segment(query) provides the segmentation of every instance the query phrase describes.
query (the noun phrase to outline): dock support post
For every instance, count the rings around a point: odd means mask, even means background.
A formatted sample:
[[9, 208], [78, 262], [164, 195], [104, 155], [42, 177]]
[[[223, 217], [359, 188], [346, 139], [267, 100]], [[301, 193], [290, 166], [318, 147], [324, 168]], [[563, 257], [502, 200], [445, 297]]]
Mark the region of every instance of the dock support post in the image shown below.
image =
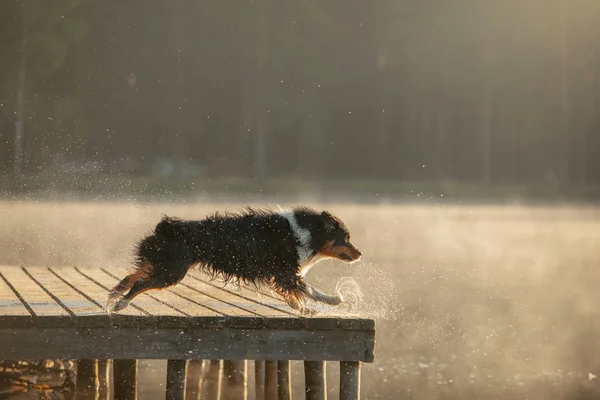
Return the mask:
[[340, 364], [340, 400], [358, 400], [360, 397], [360, 362], [356, 361], [342, 361]]
[[277, 383], [278, 379], [277, 377], [278, 373], [278, 368], [277, 361], [273, 360], [267, 360], [265, 363], [265, 400], [278, 400], [278, 394]]
[[327, 400], [326, 383], [326, 366], [325, 361], [304, 361], [305, 382], [306, 400]]
[[255, 360], [254, 365], [255, 397], [256, 400], [265, 400], [265, 360]]
[[111, 360], [107, 359], [99, 359], [97, 363], [98, 365], [98, 382], [99, 386], [98, 391], [99, 394], [98, 397], [100, 400], [111, 400], [110, 372], [111, 364]]
[[185, 389], [186, 381], [187, 360], [170, 360], [167, 361], [167, 370], [166, 393], [166, 400], [185, 400], [186, 387]]
[[76, 389], [80, 398], [85, 398], [96, 399], [98, 395], [98, 389], [99, 385], [98, 376], [98, 364], [96, 359], [83, 359], [77, 361], [77, 370]]
[[203, 376], [203, 368], [204, 360], [189, 360], [187, 365], [186, 382], [186, 400], [196, 400], [200, 399], [200, 392], [202, 384]]
[[224, 360], [223, 363], [222, 396], [222, 400], [247, 400], [247, 386], [246, 375], [247, 365], [246, 360]]
[[290, 360], [280, 360], [277, 362], [278, 370], [278, 379], [277, 383], [278, 393], [278, 400], [292, 400], [291, 381]]
[[115, 359], [113, 362], [114, 390], [114, 400], [137, 400], [137, 373], [138, 361], [134, 359]]
[[200, 400], [205, 400], [220, 399], [221, 369], [220, 360], [210, 360], [204, 364], [203, 369], [203, 375]]

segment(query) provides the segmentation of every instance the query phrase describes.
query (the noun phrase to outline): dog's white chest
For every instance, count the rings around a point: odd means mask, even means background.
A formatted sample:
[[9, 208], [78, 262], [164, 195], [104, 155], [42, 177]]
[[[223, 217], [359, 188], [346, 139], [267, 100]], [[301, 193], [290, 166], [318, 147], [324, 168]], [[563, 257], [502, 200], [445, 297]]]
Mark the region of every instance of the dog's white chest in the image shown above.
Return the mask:
[[298, 274], [301, 277], [305, 277], [305, 276], [308, 272], [315, 264], [324, 259], [329, 258], [321, 255], [317, 255], [311, 258], [309, 256], [305, 261], [304, 263], [300, 263], [300, 270]]
[[316, 262], [320, 261], [324, 257], [317, 255], [312, 257], [312, 250], [310, 246], [311, 238], [311, 234], [309, 230], [303, 228], [299, 225], [293, 212], [283, 212], [279, 214], [286, 218], [289, 222], [293, 232], [298, 242], [296, 249], [298, 259], [298, 263], [300, 267], [300, 276], [304, 276], [308, 271]]

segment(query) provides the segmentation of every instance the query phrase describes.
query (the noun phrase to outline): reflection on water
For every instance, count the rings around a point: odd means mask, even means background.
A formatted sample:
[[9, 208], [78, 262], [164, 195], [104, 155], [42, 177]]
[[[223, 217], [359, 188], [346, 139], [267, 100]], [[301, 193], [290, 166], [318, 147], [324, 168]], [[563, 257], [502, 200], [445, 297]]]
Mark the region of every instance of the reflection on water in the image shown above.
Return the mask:
[[3, 360], [0, 364], [1, 369], [0, 374], [0, 398], [13, 400], [20, 399], [46, 399], [69, 400], [73, 398], [75, 394], [75, 388], [76, 370], [75, 365], [72, 361], [54, 360], [40, 360], [36, 361], [22, 360]]

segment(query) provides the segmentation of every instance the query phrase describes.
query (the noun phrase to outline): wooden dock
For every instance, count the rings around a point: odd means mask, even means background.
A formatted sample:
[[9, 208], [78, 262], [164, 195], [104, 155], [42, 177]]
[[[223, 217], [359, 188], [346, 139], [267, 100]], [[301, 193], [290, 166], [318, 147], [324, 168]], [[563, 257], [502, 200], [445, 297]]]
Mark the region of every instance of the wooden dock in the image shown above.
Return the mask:
[[[326, 399], [324, 365], [326, 361], [340, 361], [340, 399], [358, 399], [360, 395], [360, 363], [374, 361], [374, 320], [325, 314], [309, 317], [300, 316], [275, 296], [246, 287], [226, 287], [218, 280], [209, 280], [201, 273], [193, 271], [178, 285], [162, 291], [154, 291], [138, 296], [127, 309], [109, 316], [102, 311], [109, 290], [127, 271], [123, 269], [45, 268], [0, 266], [0, 359], [64, 359], [79, 360], [78, 387], [97, 387], [96, 370], [108, 360], [113, 360], [114, 388], [115, 400], [137, 398], [137, 359], [168, 359], [166, 399], [185, 399], [188, 360], [210, 360], [208, 374], [214, 374], [219, 360], [224, 360], [225, 384], [234, 387], [245, 380], [244, 360], [255, 360], [256, 399], [291, 399], [289, 360], [305, 360], [306, 399]], [[243, 385], [238, 397], [221, 393], [223, 398], [248, 398]]]

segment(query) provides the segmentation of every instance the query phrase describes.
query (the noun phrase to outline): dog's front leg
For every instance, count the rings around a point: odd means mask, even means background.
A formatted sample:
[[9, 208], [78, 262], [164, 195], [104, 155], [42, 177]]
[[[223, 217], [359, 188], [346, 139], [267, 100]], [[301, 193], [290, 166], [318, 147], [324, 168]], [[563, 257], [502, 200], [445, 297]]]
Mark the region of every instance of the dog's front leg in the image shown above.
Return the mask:
[[307, 315], [309, 316], [318, 314], [318, 311], [314, 310], [307, 306], [304, 302], [300, 302], [296, 300], [288, 298], [286, 299], [285, 299], [288, 305], [292, 308], [296, 310], [302, 315]]
[[316, 301], [319, 301], [331, 305], [338, 305], [343, 303], [343, 299], [341, 295], [333, 296], [327, 295], [323, 293], [317, 289], [306, 283], [306, 287], [304, 288], [304, 292], [306, 296]]
[[[313, 315], [318, 313], [306, 306], [305, 298], [309, 296], [307, 296], [304, 284], [300, 281], [294, 282], [294, 285], [287, 285], [283, 286], [275, 281], [271, 283], [271, 288], [282, 297], [285, 302], [293, 309], [298, 311], [303, 315]], [[284, 280], [280, 280], [280, 282], [285, 282]], [[290, 286], [296, 286], [291, 289]]]

